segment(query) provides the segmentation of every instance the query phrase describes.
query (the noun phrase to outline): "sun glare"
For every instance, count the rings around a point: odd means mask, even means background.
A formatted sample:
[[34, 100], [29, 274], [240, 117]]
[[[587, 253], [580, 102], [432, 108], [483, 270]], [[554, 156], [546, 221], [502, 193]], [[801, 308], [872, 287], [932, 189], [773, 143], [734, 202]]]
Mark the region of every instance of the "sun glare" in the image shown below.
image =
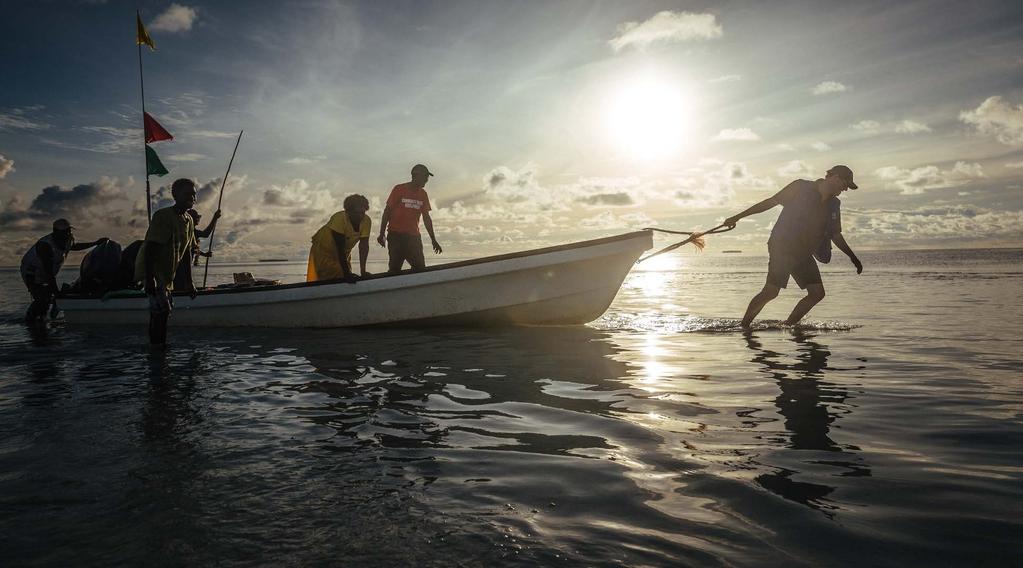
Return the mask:
[[654, 161], [675, 156], [688, 140], [691, 129], [692, 104], [686, 93], [677, 85], [665, 80], [649, 76], [628, 81], [612, 92], [607, 102], [605, 114], [607, 134], [622, 151], [631, 158], [644, 161]]

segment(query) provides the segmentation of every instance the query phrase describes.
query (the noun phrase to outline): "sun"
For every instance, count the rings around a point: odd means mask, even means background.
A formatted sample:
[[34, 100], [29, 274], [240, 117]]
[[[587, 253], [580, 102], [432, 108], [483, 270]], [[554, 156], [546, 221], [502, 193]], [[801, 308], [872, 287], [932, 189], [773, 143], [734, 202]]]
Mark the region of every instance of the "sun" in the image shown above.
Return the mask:
[[676, 156], [690, 139], [692, 130], [692, 104], [690, 98], [680, 85], [654, 76], [645, 76], [626, 81], [610, 91], [605, 110], [605, 122], [607, 134], [612, 142], [621, 149], [626, 156], [639, 161], [657, 161]]

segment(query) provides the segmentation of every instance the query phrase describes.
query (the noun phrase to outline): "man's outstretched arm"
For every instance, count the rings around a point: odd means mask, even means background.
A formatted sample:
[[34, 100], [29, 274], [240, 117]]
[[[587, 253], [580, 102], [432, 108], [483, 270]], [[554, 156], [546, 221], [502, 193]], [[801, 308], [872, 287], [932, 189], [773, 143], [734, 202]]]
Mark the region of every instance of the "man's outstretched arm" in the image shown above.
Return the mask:
[[846, 254], [857, 269], [857, 274], [862, 273], [863, 267], [859, 259], [845, 240], [841, 233], [836, 233], [832, 235], [832, 241], [840, 250]]
[[779, 204], [779, 203], [775, 195], [752, 206], [740, 213], [724, 220], [723, 224], [730, 226], [735, 226], [739, 220], [748, 216], [764, 212], [774, 207]]

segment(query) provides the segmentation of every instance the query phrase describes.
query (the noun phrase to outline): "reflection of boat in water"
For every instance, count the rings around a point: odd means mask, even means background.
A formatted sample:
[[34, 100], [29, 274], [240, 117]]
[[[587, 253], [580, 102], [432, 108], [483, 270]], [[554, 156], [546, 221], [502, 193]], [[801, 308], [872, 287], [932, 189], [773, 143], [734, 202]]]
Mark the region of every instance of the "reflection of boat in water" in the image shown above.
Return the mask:
[[737, 254], [743, 252], [740, 250], [722, 250], [724, 251], [720, 251], [724, 254]]
[[[639, 255], [653, 245], [650, 231], [640, 231], [607, 238], [434, 266], [420, 272], [371, 276], [354, 285], [336, 281], [302, 283], [200, 292], [195, 299], [179, 294], [171, 321], [178, 326], [337, 327], [388, 324], [416, 325], [421, 324], [530, 324], [537, 325], [582, 324], [597, 318], [607, 309]], [[68, 322], [96, 324], [142, 324], [148, 320], [148, 300], [137, 292], [123, 297], [68, 296], [58, 300]]]

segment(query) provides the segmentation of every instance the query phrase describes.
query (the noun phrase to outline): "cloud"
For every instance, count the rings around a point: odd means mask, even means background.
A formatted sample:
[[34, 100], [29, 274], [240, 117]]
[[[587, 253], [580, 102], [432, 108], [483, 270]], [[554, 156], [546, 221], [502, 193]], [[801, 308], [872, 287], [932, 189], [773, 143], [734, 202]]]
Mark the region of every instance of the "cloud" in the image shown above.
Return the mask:
[[129, 202], [125, 188], [134, 182], [130, 177], [126, 185], [122, 185], [117, 178], [102, 177], [99, 181], [79, 185], [69, 188], [54, 186], [45, 187], [27, 205], [21, 197], [16, 196], [5, 203], [0, 215], [0, 226], [12, 230], [46, 230], [55, 218], [67, 217], [73, 224], [84, 225], [100, 222], [117, 225], [122, 224], [123, 205]]
[[830, 145], [822, 141], [816, 141], [809, 145], [814, 150], [819, 152], [823, 152], [831, 150], [832, 148]]
[[317, 156], [309, 157], [294, 157], [283, 161], [288, 164], [297, 165], [304, 165], [314, 163], [325, 159], [326, 157], [322, 155]]
[[1023, 162], [1011, 162], [1004, 164], [1004, 167], [1007, 168], [1015, 169], [1019, 168], [1023, 168]]
[[14, 161], [0, 154], [0, 179], [4, 178], [10, 173], [15, 171], [14, 165]]
[[21, 129], [22, 130], [41, 130], [50, 128], [51, 125], [38, 121], [27, 116], [31, 111], [42, 109], [41, 105], [32, 107], [14, 108], [4, 112], [0, 112], [0, 131]]
[[741, 75], [735, 74], [728, 74], [730, 75], [725, 75], [714, 78], [708, 80], [709, 83], [722, 83], [740, 81], [741, 79]]
[[775, 182], [770, 178], [761, 178], [752, 174], [744, 162], [725, 162], [706, 160], [698, 168], [694, 168], [686, 175], [673, 179], [673, 192], [671, 196], [676, 205], [689, 209], [700, 209], [724, 207], [732, 204], [735, 198], [737, 189], [767, 190], [776, 186]]
[[957, 161], [951, 170], [942, 170], [933, 165], [922, 166], [911, 170], [890, 166], [879, 168], [874, 172], [887, 186], [899, 189], [901, 194], [906, 195], [921, 194], [928, 190], [951, 188], [965, 185], [972, 180], [985, 177], [980, 164]]
[[723, 129], [712, 139], [715, 141], [757, 141], [761, 139], [755, 132], [748, 128], [738, 128], [734, 129]]
[[662, 11], [643, 22], [628, 22], [619, 26], [618, 35], [608, 42], [615, 51], [620, 51], [628, 47], [642, 49], [654, 43], [673, 43], [694, 40], [707, 40], [722, 37], [722, 29], [713, 14], [698, 14], [687, 12]]
[[959, 116], [960, 120], [975, 127], [982, 134], [995, 137], [999, 142], [1008, 145], [1018, 145], [1023, 144], [1023, 104], [1014, 106], [1006, 102], [999, 96], [991, 96], [984, 101], [976, 109], [968, 111], [962, 111]]
[[109, 126], [87, 126], [78, 128], [74, 130], [87, 133], [83, 141], [73, 141], [65, 138], [57, 139], [45, 138], [43, 142], [57, 147], [109, 154], [113, 154], [125, 152], [138, 151], [142, 136], [141, 128], [124, 128]]
[[636, 229], [656, 225], [657, 221], [646, 215], [645, 213], [639, 212], [617, 215], [608, 211], [604, 211], [595, 216], [583, 219], [579, 221], [579, 226], [588, 229]]
[[801, 178], [799, 179], [812, 178], [814, 175], [814, 170], [807, 164], [800, 160], [793, 160], [778, 168], [777, 173], [781, 176]]
[[576, 201], [592, 206], [627, 206], [636, 204], [629, 194], [624, 192], [617, 192], [613, 193], [602, 193], [579, 197]]
[[186, 32], [191, 29], [195, 21], [197, 14], [195, 9], [193, 8], [173, 3], [150, 24], [149, 29], [153, 31], [158, 31], [170, 33]]
[[929, 132], [933, 130], [926, 124], [909, 120], [903, 120], [894, 128], [896, 133], [913, 134]]
[[851, 128], [858, 131], [873, 134], [880, 132], [881, 125], [878, 121], [872, 120], [863, 120], [850, 126]]
[[168, 155], [167, 160], [177, 162], [193, 162], [201, 160], [208, 158], [208, 156], [196, 153], [187, 153], [183, 154]]
[[841, 83], [834, 81], [823, 81], [812, 88], [811, 93], [818, 96], [822, 95], [845, 92], [852, 89]]
[[220, 138], [233, 139], [237, 137], [237, 133], [206, 130], [195, 130], [188, 133], [192, 136], [210, 138]]
[[883, 242], [897, 239], [912, 240], [920, 242], [943, 240], [953, 242], [966, 240], [981, 241], [995, 238], [1019, 240], [1023, 235], [1023, 211], [992, 210], [970, 205], [955, 205], [951, 206], [928, 206], [906, 211], [871, 210], [843, 210], [843, 229], [848, 234], [869, 236]]

